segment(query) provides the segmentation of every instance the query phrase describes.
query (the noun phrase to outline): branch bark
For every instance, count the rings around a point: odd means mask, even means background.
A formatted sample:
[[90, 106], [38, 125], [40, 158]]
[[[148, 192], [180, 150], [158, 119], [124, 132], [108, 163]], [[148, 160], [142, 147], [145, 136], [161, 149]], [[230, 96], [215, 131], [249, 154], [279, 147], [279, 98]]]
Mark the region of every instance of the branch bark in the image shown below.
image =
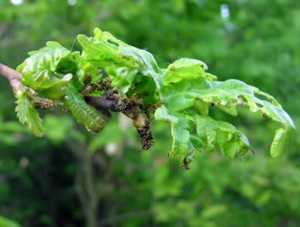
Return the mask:
[[[15, 94], [17, 94], [19, 91], [23, 91], [25, 88], [21, 81], [22, 77], [22, 74], [8, 66], [0, 62], [0, 75], [7, 79], [9, 82]], [[101, 111], [103, 111], [107, 110], [107, 111], [111, 110], [112, 107], [114, 103], [111, 102], [111, 100], [107, 100], [104, 98], [99, 97], [97, 101], [94, 99], [89, 99], [89, 97], [87, 97], [86, 101], [97, 109]], [[42, 104], [44, 104], [44, 100], [41, 100]]]
[[4, 64], [0, 63], [0, 75], [1, 75], [6, 78], [9, 82], [15, 94], [17, 94], [18, 91], [22, 91], [24, 88], [24, 87], [21, 82], [21, 78], [22, 76], [20, 73]]

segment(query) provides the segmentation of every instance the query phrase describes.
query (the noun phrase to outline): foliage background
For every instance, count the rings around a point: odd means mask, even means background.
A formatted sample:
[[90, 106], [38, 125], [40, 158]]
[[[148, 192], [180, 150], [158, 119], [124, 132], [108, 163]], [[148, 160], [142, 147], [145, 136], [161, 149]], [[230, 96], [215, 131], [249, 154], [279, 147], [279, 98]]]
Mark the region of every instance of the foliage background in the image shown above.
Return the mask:
[[[101, 135], [89, 135], [63, 113], [45, 113], [47, 137], [40, 140], [31, 136], [16, 120], [14, 109], [14, 98], [7, 82], [0, 77], [0, 215], [16, 221], [23, 226], [143, 226], [284, 226], [300, 226], [300, 132], [292, 133], [284, 155], [276, 159], [271, 159], [267, 151], [271, 137], [272, 124], [253, 115], [245, 115], [236, 122], [247, 134], [253, 142], [255, 155], [237, 160], [229, 160], [220, 154], [199, 154], [188, 172], [168, 161], [167, 154], [171, 144], [166, 124], [155, 124], [156, 145], [148, 152], [142, 152], [135, 132], [122, 117], [116, 116]], [[277, 97], [299, 128], [300, 116], [300, 51], [300, 2], [293, 0], [233, 0], [229, 1], [187, 0], [98, 0], [0, 0], [0, 61], [14, 67], [24, 59], [28, 51], [43, 46], [47, 40], [57, 40], [69, 48], [78, 48], [74, 35], [81, 33], [90, 34], [95, 25], [108, 30], [126, 42], [148, 50], [156, 56], [162, 66], [180, 57], [198, 58], [208, 63], [210, 70], [221, 79], [236, 78], [248, 82]]]

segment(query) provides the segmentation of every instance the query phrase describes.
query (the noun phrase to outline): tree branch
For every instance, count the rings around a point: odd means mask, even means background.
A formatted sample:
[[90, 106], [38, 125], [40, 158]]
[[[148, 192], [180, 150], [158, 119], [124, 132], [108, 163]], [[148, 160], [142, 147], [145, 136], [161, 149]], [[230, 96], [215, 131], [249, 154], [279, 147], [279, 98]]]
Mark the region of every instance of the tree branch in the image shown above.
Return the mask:
[[[107, 94], [101, 97], [94, 97], [83, 94], [85, 99], [88, 104], [94, 107], [99, 111], [109, 116], [111, 112], [121, 112], [133, 120], [134, 125], [137, 129], [144, 149], [149, 149], [153, 143], [153, 139], [150, 128], [150, 122], [148, 118], [145, 113], [141, 110], [139, 105], [135, 100], [121, 99], [117, 91], [114, 91], [111, 85], [111, 81], [107, 80], [102, 88]], [[22, 92], [25, 88], [21, 81], [22, 74], [13, 69], [6, 65], [0, 63], [0, 74], [8, 80], [15, 94], [18, 94], [18, 92]], [[49, 108], [55, 105], [52, 101], [44, 98], [34, 97], [33, 102], [39, 106], [43, 108]]]
[[[4, 64], [0, 63], [0, 74], [8, 80], [15, 94], [19, 91], [21, 91], [25, 88], [21, 81], [22, 75], [22, 74], [13, 69], [8, 66]], [[86, 101], [97, 109], [103, 111], [107, 111], [111, 110], [111, 109], [115, 103], [110, 100], [108, 100], [105, 98], [103, 97], [102, 99], [101, 97], [96, 100], [95, 98], [86, 97]]]
[[24, 88], [24, 87], [21, 82], [21, 79], [22, 75], [20, 73], [4, 64], [0, 63], [0, 75], [4, 76], [9, 82], [15, 94], [17, 94], [18, 91], [22, 91]]

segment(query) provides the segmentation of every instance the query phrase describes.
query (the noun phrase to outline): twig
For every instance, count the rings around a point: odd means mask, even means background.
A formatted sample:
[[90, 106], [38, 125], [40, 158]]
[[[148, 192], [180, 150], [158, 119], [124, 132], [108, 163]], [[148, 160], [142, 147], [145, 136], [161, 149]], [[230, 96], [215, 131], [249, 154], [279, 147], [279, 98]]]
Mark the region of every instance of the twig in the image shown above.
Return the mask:
[[25, 88], [24, 87], [21, 82], [21, 79], [22, 75], [20, 73], [4, 64], [0, 63], [0, 75], [4, 76], [9, 82], [12, 88], [16, 95], [19, 92], [17, 91], [21, 91]]
[[[88, 93], [84, 94], [86, 102], [90, 105], [94, 107], [99, 111], [106, 115], [110, 116], [111, 112], [121, 112], [133, 120], [134, 126], [136, 127], [142, 143], [143, 149], [148, 150], [153, 144], [153, 138], [151, 133], [150, 122], [148, 118], [136, 100], [122, 99], [116, 90], [114, 90], [111, 84], [111, 80], [105, 80], [99, 88], [107, 93], [101, 97], [96, 97], [88, 96]], [[4, 76], [9, 82], [13, 90], [16, 95], [20, 92], [25, 91], [25, 86], [21, 83], [22, 74], [13, 69], [6, 65], [0, 63], [0, 75]], [[33, 102], [37, 105], [43, 108], [50, 108], [55, 105], [52, 101], [44, 98], [33, 97]]]
[[[4, 64], [0, 63], [0, 74], [8, 80], [16, 96], [19, 92], [21, 92], [25, 90], [25, 86], [23, 85], [21, 81], [22, 77], [22, 74], [13, 69], [8, 66]], [[34, 96], [33, 95], [32, 100], [37, 106], [38, 106], [42, 108], [50, 108], [54, 106], [55, 104], [54, 102], [48, 99]]]

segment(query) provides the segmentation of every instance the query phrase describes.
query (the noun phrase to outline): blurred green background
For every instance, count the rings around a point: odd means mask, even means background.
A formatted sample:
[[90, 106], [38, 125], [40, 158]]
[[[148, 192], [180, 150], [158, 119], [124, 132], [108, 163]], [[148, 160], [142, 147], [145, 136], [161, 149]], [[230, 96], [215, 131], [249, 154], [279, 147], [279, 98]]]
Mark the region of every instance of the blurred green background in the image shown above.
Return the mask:
[[[91, 135], [81, 128], [65, 113], [44, 113], [47, 138], [37, 139], [18, 123], [14, 111], [14, 97], [7, 81], [0, 77], [0, 227], [13, 227], [6, 218], [13, 220], [25, 227], [125, 226], [216, 227], [262, 226], [289, 227], [300, 226], [300, 132], [292, 132], [284, 155], [276, 159], [269, 158], [268, 150], [272, 135], [271, 130], [274, 126], [267, 121], [259, 119], [256, 115], [246, 115], [234, 121], [251, 139], [256, 154], [243, 159], [229, 160], [220, 154], [199, 154], [188, 171], [168, 160], [167, 153], [170, 148], [170, 138], [168, 126], [164, 124], [155, 125], [156, 144], [149, 152], [142, 151], [135, 131], [125, 117], [115, 116], [101, 135]], [[219, 76], [220, 81], [230, 78], [241, 79], [275, 96], [290, 114], [299, 128], [300, 112], [300, 1], [292, 0], [105, 0], [0, 0], [0, 61], [14, 67], [23, 61], [28, 51], [42, 47], [47, 40], [57, 40], [70, 49], [79, 48], [74, 37], [79, 33], [90, 34], [95, 26], [109, 31], [128, 43], [148, 50], [155, 55], [159, 63], [163, 66], [180, 57], [199, 58], [208, 64], [211, 72]]]

